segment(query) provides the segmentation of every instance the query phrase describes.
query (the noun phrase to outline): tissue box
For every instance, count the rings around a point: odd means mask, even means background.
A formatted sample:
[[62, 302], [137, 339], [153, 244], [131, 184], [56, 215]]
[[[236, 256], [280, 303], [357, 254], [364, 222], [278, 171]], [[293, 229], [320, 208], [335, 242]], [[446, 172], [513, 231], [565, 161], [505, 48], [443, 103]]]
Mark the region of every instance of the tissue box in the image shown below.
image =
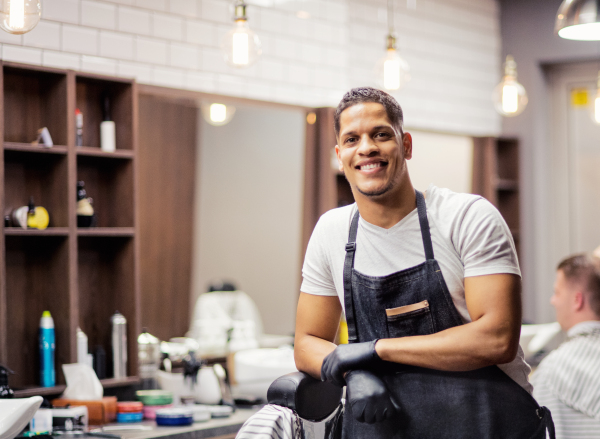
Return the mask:
[[90, 425], [100, 425], [115, 421], [117, 410], [117, 398], [113, 396], [109, 397], [105, 397], [101, 400], [87, 401], [61, 398], [52, 400], [52, 404], [54, 407], [77, 406], [85, 405], [88, 409], [88, 421]]

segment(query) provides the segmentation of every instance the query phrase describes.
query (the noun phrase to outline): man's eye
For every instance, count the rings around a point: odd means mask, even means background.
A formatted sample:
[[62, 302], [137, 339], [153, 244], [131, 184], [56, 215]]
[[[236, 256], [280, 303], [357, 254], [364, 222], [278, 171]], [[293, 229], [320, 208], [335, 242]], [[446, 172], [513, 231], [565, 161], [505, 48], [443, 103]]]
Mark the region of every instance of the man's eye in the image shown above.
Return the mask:
[[345, 142], [346, 143], [351, 143], [355, 141], [357, 139], [353, 137], [349, 137], [351, 138], [347, 138]]

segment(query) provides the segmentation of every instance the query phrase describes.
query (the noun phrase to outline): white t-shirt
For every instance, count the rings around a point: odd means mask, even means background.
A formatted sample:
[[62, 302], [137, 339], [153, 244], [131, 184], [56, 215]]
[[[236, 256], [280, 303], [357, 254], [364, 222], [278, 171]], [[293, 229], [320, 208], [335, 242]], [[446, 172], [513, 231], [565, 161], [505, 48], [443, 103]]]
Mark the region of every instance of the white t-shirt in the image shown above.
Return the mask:
[[[427, 211], [435, 258], [438, 262], [454, 303], [465, 323], [471, 321], [465, 301], [464, 284], [465, 277], [504, 273], [520, 275], [517, 257], [510, 231], [497, 209], [485, 199], [476, 195], [456, 193], [430, 185], [426, 192]], [[425, 256], [416, 208], [388, 230], [359, 219], [354, 269], [368, 276], [385, 276], [425, 262]], [[355, 204], [327, 211], [319, 220], [309, 242], [303, 266], [302, 292], [315, 295], [338, 296], [344, 309], [343, 268], [345, 251], [351, 220], [357, 208]], [[502, 370], [531, 394], [532, 388], [528, 381], [530, 368], [524, 360], [520, 346], [517, 356], [511, 363], [499, 365]]]

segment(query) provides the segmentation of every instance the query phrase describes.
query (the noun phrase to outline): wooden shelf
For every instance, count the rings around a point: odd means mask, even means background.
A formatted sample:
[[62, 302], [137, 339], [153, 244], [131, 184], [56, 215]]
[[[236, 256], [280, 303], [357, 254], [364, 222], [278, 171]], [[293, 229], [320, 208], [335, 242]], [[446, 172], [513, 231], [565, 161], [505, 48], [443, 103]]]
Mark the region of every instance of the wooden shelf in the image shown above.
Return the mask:
[[77, 231], [78, 236], [95, 237], [130, 237], [134, 236], [135, 232], [133, 227], [95, 227], [93, 228], [78, 228]]
[[4, 230], [6, 236], [68, 236], [69, 229], [66, 227], [50, 227], [44, 230], [32, 229], [24, 229], [16, 227], [6, 227]]
[[[49, 396], [62, 394], [66, 390], [66, 385], [59, 385], [52, 387], [31, 387], [15, 390], [14, 389], [15, 397], [20, 398], [24, 398], [34, 396]], [[110, 388], [127, 386], [139, 384], [140, 380], [137, 376], [130, 376], [125, 378], [119, 379], [109, 378], [100, 380], [100, 382], [104, 388]]]
[[52, 387], [29, 387], [22, 389], [14, 390], [15, 398], [24, 398], [34, 396], [44, 396], [57, 395], [62, 393], [66, 390], [66, 385], [60, 385]]
[[80, 147], [77, 147], [76, 150], [78, 156], [83, 156], [96, 157], [122, 159], [132, 159], [134, 155], [132, 150], [122, 150], [118, 149], [114, 152], [106, 152], [97, 147], [89, 147], [84, 146]]
[[481, 195], [494, 204], [502, 215], [512, 233], [518, 254], [520, 252], [519, 235], [520, 217], [519, 150], [519, 144], [518, 139], [485, 137], [475, 137], [474, 142], [473, 169], [472, 183], [473, 193]]
[[519, 189], [519, 184], [517, 180], [505, 179], [498, 179], [496, 183], [496, 189], [498, 190], [509, 191], [515, 191]]
[[67, 155], [67, 146], [61, 145], [55, 145], [51, 147], [46, 147], [42, 145], [33, 145], [29, 143], [8, 142], [4, 142], [4, 150], [25, 152], [32, 153], [59, 154]]
[[[137, 383], [138, 368], [136, 339], [141, 331], [137, 227], [134, 214], [136, 198], [136, 152], [137, 102], [135, 81], [118, 78], [89, 76], [72, 71], [6, 63], [0, 60], [0, 109], [3, 119], [0, 129], [3, 151], [0, 155], [0, 210], [6, 214], [16, 208], [26, 205], [32, 196], [36, 206], [46, 207], [50, 217], [50, 227], [44, 230], [4, 227], [0, 237], [0, 362], [16, 372], [9, 381], [19, 397], [60, 394], [65, 390], [65, 381], [61, 365], [77, 362], [76, 330], [80, 326], [88, 337], [90, 348], [103, 347], [107, 364], [111, 364], [111, 317], [117, 309], [127, 318], [128, 356], [127, 379], [102, 381], [105, 387], [125, 386]], [[39, 318], [48, 309], [54, 318], [56, 343], [56, 387], [39, 388]], [[84, 180], [88, 196], [92, 199], [99, 228], [77, 229], [76, 189], [78, 180]], [[104, 96], [111, 98], [111, 117], [116, 125], [117, 152], [109, 153], [100, 150], [99, 134]], [[75, 147], [75, 108], [82, 110], [84, 121], [84, 147]], [[56, 145], [50, 148], [29, 143], [41, 127], [47, 127]]]
[[104, 388], [109, 388], [127, 386], [141, 383], [139, 377], [135, 376], [127, 376], [129, 377], [119, 379], [111, 378], [99, 380]]

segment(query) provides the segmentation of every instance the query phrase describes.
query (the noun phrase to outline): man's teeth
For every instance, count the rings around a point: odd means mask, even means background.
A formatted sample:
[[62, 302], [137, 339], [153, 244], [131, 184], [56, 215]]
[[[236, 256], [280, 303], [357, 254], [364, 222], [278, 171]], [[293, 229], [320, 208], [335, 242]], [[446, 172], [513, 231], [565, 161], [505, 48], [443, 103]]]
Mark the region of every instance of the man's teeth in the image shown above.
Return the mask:
[[367, 170], [376, 168], [381, 167], [381, 163], [379, 161], [378, 163], [374, 163], [366, 165], [364, 165], [359, 168], [362, 170]]

